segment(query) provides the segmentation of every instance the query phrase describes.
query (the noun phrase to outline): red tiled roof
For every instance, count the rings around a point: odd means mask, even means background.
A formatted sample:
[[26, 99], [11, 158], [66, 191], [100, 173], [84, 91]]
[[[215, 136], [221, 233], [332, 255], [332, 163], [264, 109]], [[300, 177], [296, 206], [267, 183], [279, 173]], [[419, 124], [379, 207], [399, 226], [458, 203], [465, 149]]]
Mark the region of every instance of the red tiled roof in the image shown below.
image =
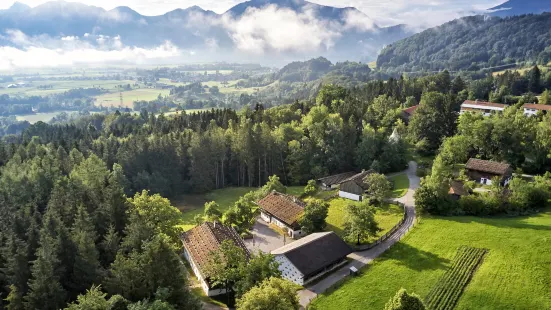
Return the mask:
[[523, 108], [530, 109], [534, 109], [544, 111], [551, 111], [551, 105], [537, 104], [525, 104], [524, 103]]
[[275, 217], [287, 225], [291, 227], [296, 226], [299, 219], [304, 213], [304, 204], [298, 199], [294, 197], [279, 193], [274, 191], [259, 201], [258, 204], [261, 209]]
[[507, 108], [509, 106], [505, 104], [493, 103], [483, 101], [479, 101], [465, 100], [462, 105], [467, 104], [484, 106], [493, 107], [503, 108]]
[[217, 251], [222, 242], [226, 240], [230, 240], [234, 242], [236, 246], [241, 247], [248, 258], [250, 254], [243, 241], [236, 231], [232, 227], [228, 227], [218, 223], [206, 222], [184, 233], [181, 238], [185, 248], [199, 270], [203, 277], [207, 277], [205, 269], [209, 262], [209, 257], [212, 257], [212, 252]]
[[416, 110], [419, 106], [420, 105], [417, 105], [413, 106], [403, 110], [403, 112], [408, 114], [409, 115], [413, 115]]

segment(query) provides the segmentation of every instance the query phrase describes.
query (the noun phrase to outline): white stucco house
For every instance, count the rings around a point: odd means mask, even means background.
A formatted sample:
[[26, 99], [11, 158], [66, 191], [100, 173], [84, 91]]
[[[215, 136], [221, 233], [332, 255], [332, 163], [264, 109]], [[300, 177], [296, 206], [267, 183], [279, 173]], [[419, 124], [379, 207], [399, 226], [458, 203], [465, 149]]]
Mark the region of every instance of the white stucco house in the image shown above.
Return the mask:
[[207, 266], [210, 262], [209, 259], [214, 251], [217, 251], [223, 241], [228, 240], [234, 242], [236, 246], [242, 248], [247, 257], [250, 258], [250, 253], [239, 234], [231, 227], [227, 227], [219, 223], [206, 222], [184, 233], [181, 238], [184, 247], [183, 254], [184, 258], [188, 261], [195, 275], [198, 279], [204, 292], [208, 296], [214, 296], [227, 293], [225, 288], [212, 286], [209, 282], [209, 277], [207, 271]]
[[273, 191], [257, 203], [260, 208], [261, 217], [265, 222], [273, 224], [284, 230], [290, 238], [298, 239], [304, 235], [298, 222], [304, 211], [305, 204], [296, 197], [280, 193]]
[[528, 116], [536, 116], [538, 112], [542, 111], [542, 112], [546, 113], [551, 110], [551, 105], [537, 104], [524, 104], [522, 107], [525, 115]]
[[321, 233], [313, 233], [299, 240], [284, 246], [271, 252], [277, 262], [283, 278], [300, 285], [304, 285], [309, 283], [329, 272], [341, 266], [347, 262], [347, 257], [352, 251], [351, 247], [333, 232], [323, 232]]

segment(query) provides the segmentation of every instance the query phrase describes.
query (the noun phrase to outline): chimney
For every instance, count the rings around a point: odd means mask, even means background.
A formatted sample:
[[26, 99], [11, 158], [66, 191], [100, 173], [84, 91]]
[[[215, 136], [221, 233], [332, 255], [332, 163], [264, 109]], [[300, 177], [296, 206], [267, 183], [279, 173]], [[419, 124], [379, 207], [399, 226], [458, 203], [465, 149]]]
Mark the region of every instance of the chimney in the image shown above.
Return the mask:
[[216, 228], [216, 223], [218, 222], [214, 221], [213, 222], [213, 227]]

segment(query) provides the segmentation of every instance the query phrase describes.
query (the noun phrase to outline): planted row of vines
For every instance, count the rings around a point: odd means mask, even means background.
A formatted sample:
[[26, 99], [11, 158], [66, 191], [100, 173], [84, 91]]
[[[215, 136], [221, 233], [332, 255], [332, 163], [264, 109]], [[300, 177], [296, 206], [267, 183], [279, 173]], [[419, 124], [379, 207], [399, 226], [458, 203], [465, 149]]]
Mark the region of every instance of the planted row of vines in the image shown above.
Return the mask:
[[454, 308], [459, 300], [461, 295], [479, 266], [488, 250], [464, 246], [461, 246], [458, 251], [450, 268], [440, 279], [426, 297], [426, 304], [429, 310], [450, 310]]

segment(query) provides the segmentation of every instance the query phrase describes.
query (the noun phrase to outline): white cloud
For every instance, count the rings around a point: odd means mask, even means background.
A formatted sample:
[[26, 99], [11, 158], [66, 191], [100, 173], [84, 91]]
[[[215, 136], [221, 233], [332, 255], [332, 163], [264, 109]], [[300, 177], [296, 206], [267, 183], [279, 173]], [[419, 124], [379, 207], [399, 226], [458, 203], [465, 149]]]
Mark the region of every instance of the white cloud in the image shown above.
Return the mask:
[[163, 60], [177, 59], [183, 55], [183, 51], [168, 42], [154, 48], [141, 48], [122, 45], [120, 35], [113, 38], [106, 36], [99, 36], [105, 44], [99, 48], [86, 41], [81, 40], [77, 37], [48, 38], [43, 36], [37, 37], [29, 37], [17, 30], [10, 30], [5, 38], [11, 40], [17, 47], [6, 46], [0, 47], [0, 71], [8, 71], [20, 68], [66, 67], [78, 65], [113, 64], [143, 64], [156, 63]]
[[328, 22], [317, 19], [314, 12], [310, 10], [301, 13], [297, 13], [289, 9], [283, 8], [279, 8], [273, 4], [262, 9], [251, 8], [242, 16], [236, 19], [227, 16], [223, 21], [223, 25], [228, 30], [231, 37], [239, 50], [260, 54], [267, 51], [275, 51], [280, 52], [295, 51], [299, 52], [312, 51], [321, 48], [329, 48], [333, 46], [335, 39], [339, 37], [338, 26], [330, 24]]

